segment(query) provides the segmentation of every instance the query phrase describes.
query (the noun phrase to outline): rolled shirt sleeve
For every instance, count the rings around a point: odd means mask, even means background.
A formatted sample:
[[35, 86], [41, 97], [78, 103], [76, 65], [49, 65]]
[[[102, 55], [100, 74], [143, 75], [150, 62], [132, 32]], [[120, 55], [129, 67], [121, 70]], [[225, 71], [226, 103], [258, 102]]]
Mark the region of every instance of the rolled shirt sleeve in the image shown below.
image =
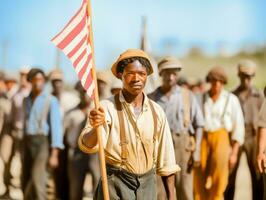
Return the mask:
[[62, 149], [64, 148], [63, 141], [63, 124], [61, 116], [60, 107], [58, 100], [54, 97], [51, 97], [50, 113], [51, 139], [51, 147], [53, 148], [57, 148]]

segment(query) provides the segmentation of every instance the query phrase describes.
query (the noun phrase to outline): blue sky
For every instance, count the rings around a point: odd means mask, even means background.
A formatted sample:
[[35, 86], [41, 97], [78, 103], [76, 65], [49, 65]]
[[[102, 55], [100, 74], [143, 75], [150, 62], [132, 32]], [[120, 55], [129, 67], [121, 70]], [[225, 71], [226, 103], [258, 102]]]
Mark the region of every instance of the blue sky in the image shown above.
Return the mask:
[[[189, 0], [185, 1], [175, 0], [136, 0], [132, 1], [128, 0], [92, 0], [93, 23], [96, 63], [98, 68], [110, 67], [117, 55], [127, 48], [138, 48], [140, 43], [141, 23], [141, 17], [146, 16], [148, 20], [148, 32], [149, 42], [153, 52], [157, 54], [168, 54], [183, 55], [189, 47], [196, 45], [211, 53], [216, 52], [220, 46], [224, 46], [230, 50], [236, 50], [248, 44], [261, 45], [266, 44], [266, 14], [264, 9], [266, 3], [262, 0]], [[7, 43], [7, 57], [5, 70], [16, 70], [25, 65], [41, 65], [48, 71], [55, 65], [55, 53], [56, 49], [50, 41], [53, 36], [63, 28], [63, 27], [80, 6], [82, 0], [47, 0], [43, 1], [33, 0], [0, 0], [0, 44]], [[72, 70], [70, 63], [62, 53], [61, 58], [61, 65], [67, 75], [71, 76]], [[2, 54], [2, 48], [0, 48], [0, 65], [3, 65]]]

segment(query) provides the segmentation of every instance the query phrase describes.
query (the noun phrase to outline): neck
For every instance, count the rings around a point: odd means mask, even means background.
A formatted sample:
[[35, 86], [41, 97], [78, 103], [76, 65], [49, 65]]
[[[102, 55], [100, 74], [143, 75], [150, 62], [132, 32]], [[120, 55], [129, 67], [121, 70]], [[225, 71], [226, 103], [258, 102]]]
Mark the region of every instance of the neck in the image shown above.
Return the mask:
[[222, 91], [222, 90], [218, 92], [212, 92], [210, 89], [209, 94], [213, 101], [216, 101], [220, 95]]
[[33, 100], [35, 100], [36, 97], [39, 96], [42, 91], [32, 91], [32, 95], [31, 95]]
[[171, 93], [177, 86], [178, 85], [170, 86], [166, 85], [162, 85], [161, 88], [162, 93], [166, 95]]
[[141, 107], [143, 102], [144, 97], [142, 92], [136, 95], [134, 95], [130, 93], [124, 89], [123, 88], [122, 93], [127, 103], [129, 103], [133, 105], [133, 107]]
[[61, 93], [62, 92], [57, 91], [53, 91], [52, 94], [59, 99], [60, 99]]

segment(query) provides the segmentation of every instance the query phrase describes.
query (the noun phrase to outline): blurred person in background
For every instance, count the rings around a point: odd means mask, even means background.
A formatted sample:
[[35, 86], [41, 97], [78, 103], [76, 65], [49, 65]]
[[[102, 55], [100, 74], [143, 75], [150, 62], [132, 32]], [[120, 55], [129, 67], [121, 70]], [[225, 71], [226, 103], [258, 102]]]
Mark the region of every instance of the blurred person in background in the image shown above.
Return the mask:
[[[10, 128], [9, 127], [9, 118], [11, 107], [11, 101], [8, 99], [7, 94], [7, 87], [5, 83], [5, 76], [4, 72], [0, 72], [0, 145], [0, 154], [3, 164], [4, 168], [5, 166], [8, 161], [8, 156], [10, 155], [6, 155], [5, 146], [6, 148], [5, 141], [6, 139], [4, 138], [10, 138], [8, 137], [7, 136]], [[9, 188], [7, 185], [5, 189], [5, 191], [3, 195], [2, 193], [0, 198], [5, 199], [6, 199], [10, 198], [9, 193]], [[4, 184], [6, 185], [5, 182], [6, 182], [4, 174], [1, 174], [1, 175], [4, 179]]]
[[[9, 115], [8, 126], [9, 127], [6, 135], [4, 136], [9, 138], [7, 143], [7, 138], [3, 139], [2, 143], [1, 144], [1, 148], [4, 147], [4, 152], [2, 152], [3, 156], [7, 158], [4, 161], [4, 183], [6, 187], [6, 191], [5, 193], [6, 197], [10, 197], [9, 193], [11, 184], [12, 175], [11, 174], [11, 167], [12, 161], [15, 156], [15, 153], [18, 153], [19, 156], [21, 156], [22, 150], [23, 124], [24, 122], [23, 116], [24, 118], [23, 111], [23, 101], [25, 97], [29, 95], [31, 87], [29, 82], [27, 80], [27, 74], [29, 70], [28, 68], [24, 68], [19, 71], [20, 76], [19, 87], [17, 92], [13, 95], [12, 94], [11, 103], [11, 111]], [[20, 170], [19, 167], [18, 170]]]
[[245, 138], [244, 143], [239, 149], [238, 157], [236, 165], [230, 174], [229, 179], [228, 185], [224, 196], [226, 200], [233, 200], [235, 191], [235, 184], [237, 172], [239, 165], [240, 158], [243, 152], [246, 154], [248, 163], [249, 170], [251, 175], [252, 187], [252, 194], [253, 200], [259, 200], [263, 198], [263, 181], [261, 176], [257, 173], [256, 164], [255, 160], [256, 160], [257, 137], [256, 136], [258, 128], [257, 127], [257, 122], [260, 108], [262, 104], [263, 100], [263, 95], [253, 84], [253, 80], [255, 76], [256, 70], [256, 65], [253, 61], [249, 60], [244, 60], [238, 63], [238, 75], [240, 82], [240, 84], [233, 92], [238, 98], [240, 102], [244, 116], [245, 126]]
[[27, 80], [31, 83], [32, 87], [30, 95], [24, 99], [25, 126], [24, 145], [24, 154], [22, 157], [23, 162], [22, 187], [24, 194], [24, 200], [47, 200], [46, 187], [48, 176], [48, 168], [54, 169], [58, 167], [59, 160], [58, 156], [59, 154], [59, 150], [64, 148], [63, 142], [62, 121], [59, 102], [56, 98], [45, 91], [46, 77], [45, 73], [40, 68], [32, 68], [27, 75]]
[[222, 200], [224, 197], [224, 192], [228, 183], [229, 171], [233, 169], [237, 162], [237, 157], [239, 149], [239, 146], [243, 144], [245, 131], [243, 114], [239, 100], [235, 95], [225, 90], [224, 86], [227, 82], [227, 76], [223, 68], [218, 66], [211, 69], [206, 77], [206, 81], [210, 83], [211, 87], [209, 91], [203, 95], [203, 110], [205, 121], [204, 132], [201, 147], [201, 165], [195, 169], [195, 200]]
[[[176, 162], [181, 168], [181, 172], [176, 175], [176, 181], [175, 186], [177, 199], [182, 200], [193, 200], [193, 174], [192, 170], [194, 164], [199, 164], [200, 160], [200, 149], [202, 134], [202, 130], [204, 123], [203, 115], [200, 107], [192, 92], [185, 88], [180, 87], [176, 83], [179, 77], [180, 72], [183, 67], [180, 61], [173, 57], [166, 57], [158, 63], [159, 73], [162, 78], [162, 85], [156, 89], [153, 93], [149, 94], [148, 96], [162, 107], [165, 112], [171, 131], [174, 145]], [[164, 199], [167, 197], [162, 194], [163, 190], [163, 185], [158, 182], [158, 199]]]
[[78, 147], [78, 138], [87, 121], [87, 114], [90, 106], [92, 102], [88, 96], [79, 81], [75, 87], [77, 91], [79, 91], [80, 102], [78, 106], [67, 114], [65, 118], [64, 123], [66, 141], [68, 148], [68, 162], [67, 166], [68, 168], [67, 173], [68, 171], [69, 185], [69, 200], [82, 200], [84, 191], [83, 192], [85, 180], [87, 173], [90, 173], [92, 176], [92, 192], [96, 191], [97, 184], [99, 180], [100, 174], [99, 168], [98, 159], [95, 159], [95, 155], [89, 155], [82, 152]]
[[9, 73], [5, 75], [5, 81], [7, 92], [7, 97], [11, 100], [13, 96], [17, 93], [18, 89], [17, 76], [14, 74]]
[[257, 167], [260, 173], [262, 174], [263, 178], [263, 200], [266, 200], [266, 157], [265, 153], [266, 149], [266, 87], [265, 85], [264, 92], [264, 100], [261, 108], [259, 114], [258, 123], [257, 121], [258, 131], [257, 143], [258, 141], [256, 158]]
[[122, 84], [121, 80], [117, 79], [112, 82], [110, 91], [112, 95], [118, 94], [122, 89]]

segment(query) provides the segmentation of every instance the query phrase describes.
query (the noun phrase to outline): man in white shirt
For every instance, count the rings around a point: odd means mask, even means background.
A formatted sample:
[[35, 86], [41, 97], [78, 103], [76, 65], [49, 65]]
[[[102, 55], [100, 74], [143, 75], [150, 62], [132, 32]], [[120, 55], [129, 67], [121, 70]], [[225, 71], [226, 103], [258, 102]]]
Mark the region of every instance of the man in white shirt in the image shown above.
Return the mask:
[[205, 116], [205, 123], [204, 132], [201, 149], [201, 166], [196, 169], [196, 175], [195, 179], [196, 187], [195, 186], [196, 194], [195, 199], [214, 200], [223, 200], [223, 194], [226, 188], [230, 169], [234, 167], [237, 161], [237, 157], [239, 146], [244, 142], [244, 122], [243, 115], [239, 101], [237, 97], [228, 91], [224, 90], [224, 86], [227, 82], [227, 77], [222, 67], [214, 67], [207, 75], [206, 79], [211, 85], [210, 90], [203, 97], [203, 112]]

